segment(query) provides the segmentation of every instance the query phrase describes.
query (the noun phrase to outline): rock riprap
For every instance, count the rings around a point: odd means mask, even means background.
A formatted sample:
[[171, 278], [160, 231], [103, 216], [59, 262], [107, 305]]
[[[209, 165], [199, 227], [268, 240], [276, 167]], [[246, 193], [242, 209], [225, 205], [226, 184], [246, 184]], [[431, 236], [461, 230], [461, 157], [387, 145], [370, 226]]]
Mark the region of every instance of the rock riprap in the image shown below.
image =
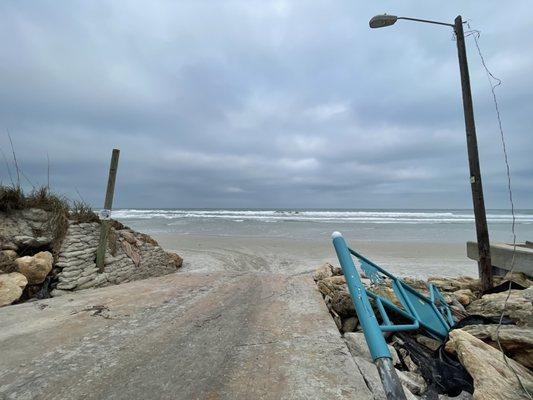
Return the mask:
[[450, 332], [450, 339], [446, 345], [446, 350], [457, 355], [459, 359], [473, 378], [475, 388], [473, 396], [474, 400], [510, 400], [529, 399], [520, 385], [515, 374], [519, 376], [526, 389], [533, 393], [533, 376], [528, 369], [511, 359], [504, 362], [501, 352], [465, 331], [458, 329]]
[[533, 286], [523, 290], [512, 290], [508, 299], [506, 304], [507, 295], [507, 291], [498, 293], [485, 295], [481, 298], [474, 301], [466, 308], [470, 314], [476, 314], [491, 317], [495, 316], [499, 317], [506, 302], [505, 316], [514, 320], [517, 324], [533, 328]]
[[[500, 344], [505, 353], [516, 361], [529, 368], [533, 368], [533, 328], [511, 325], [502, 325], [499, 329], [499, 338]], [[465, 331], [489, 344], [499, 350], [497, 342], [497, 336], [498, 324], [491, 324], [489, 325], [471, 325], [461, 328]]]
[[[502, 325], [499, 330], [499, 341], [510, 363], [532, 392], [531, 373], [528, 369], [533, 367], [533, 286], [530, 279], [522, 274], [509, 274], [505, 277], [495, 279], [503, 292], [483, 295], [478, 279], [468, 277], [448, 278], [432, 277], [427, 282], [412, 278], [404, 278], [405, 282], [422, 294], [429, 295], [428, 282], [438, 287], [457, 321], [469, 317], [463, 322], [464, 328], [452, 330], [450, 334], [451, 339], [445, 346], [446, 351], [456, 355], [462, 365], [458, 365], [453, 371], [459, 378], [449, 380], [451, 369], [445, 374], [434, 374], [433, 367], [437, 368], [438, 362], [428, 368], [424, 361], [430, 362], [435, 357], [441, 359], [442, 343], [417, 331], [386, 335], [396, 368], [408, 397], [416, 395], [442, 399], [448, 398], [442, 392], [457, 395], [457, 390], [463, 390], [460, 399], [470, 399], [472, 390], [470, 374], [474, 380], [474, 399], [502, 400], [527, 398], [519, 385], [513, 372], [504, 361], [497, 342], [498, 321], [507, 297], [506, 282], [514, 282], [527, 289], [512, 290], [508, 300], [505, 314], [508, 325]], [[375, 397], [380, 399], [384, 396], [376, 369], [373, 365], [364, 335], [358, 324], [357, 316], [342, 271], [328, 264], [324, 264], [313, 275], [318, 288], [349, 349]], [[362, 283], [374, 292], [398, 304], [389, 281], [379, 286], [373, 285], [361, 274]], [[401, 324], [402, 320], [391, 314], [394, 323]], [[420, 346], [415, 352], [413, 346]], [[379, 312], [374, 310], [379, 319]]]

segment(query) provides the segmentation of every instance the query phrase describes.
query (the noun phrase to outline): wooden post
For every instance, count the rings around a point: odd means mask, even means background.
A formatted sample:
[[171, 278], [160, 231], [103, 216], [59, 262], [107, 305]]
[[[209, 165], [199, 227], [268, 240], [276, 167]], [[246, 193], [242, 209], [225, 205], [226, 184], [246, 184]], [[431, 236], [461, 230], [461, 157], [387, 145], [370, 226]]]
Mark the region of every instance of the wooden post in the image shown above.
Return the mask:
[[467, 143], [471, 186], [476, 228], [479, 257], [478, 265], [479, 275], [481, 281], [482, 289], [486, 290], [493, 287], [492, 267], [491, 262], [489, 236], [487, 224], [480, 168], [472, 98], [463, 27], [463, 22], [460, 15], [455, 20], [455, 29], [460, 69], [464, 113]]
[[103, 272], [105, 264], [105, 256], [107, 244], [107, 239], [109, 231], [109, 219], [111, 214], [116, 176], [120, 151], [117, 149], [113, 149], [112, 154], [109, 172], [107, 187], [104, 205], [104, 209], [102, 213], [100, 236], [98, 248], [97, 247], [96, 263], [99, 273]]

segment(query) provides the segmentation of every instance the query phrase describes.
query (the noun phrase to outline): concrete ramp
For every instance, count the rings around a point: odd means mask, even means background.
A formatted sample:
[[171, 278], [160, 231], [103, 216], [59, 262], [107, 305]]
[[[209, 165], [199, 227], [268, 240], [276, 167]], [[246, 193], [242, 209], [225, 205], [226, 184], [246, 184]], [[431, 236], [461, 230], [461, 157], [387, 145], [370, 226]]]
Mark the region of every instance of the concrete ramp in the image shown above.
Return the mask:
[[372, 396], [341, 338], [311, 278], [278, 274], [179, 273], [100, 289], [83, 291], [67, 296], [2, 308], [0, 314], [0, 399], [244, 399], [372, 399]]

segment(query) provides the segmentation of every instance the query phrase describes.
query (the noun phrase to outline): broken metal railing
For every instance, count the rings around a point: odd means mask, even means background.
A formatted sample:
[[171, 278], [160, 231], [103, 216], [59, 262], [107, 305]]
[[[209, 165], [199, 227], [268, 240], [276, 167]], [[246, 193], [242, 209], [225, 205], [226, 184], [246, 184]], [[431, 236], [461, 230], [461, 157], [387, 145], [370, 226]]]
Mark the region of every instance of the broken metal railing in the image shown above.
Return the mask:
[[[451, 311], [445, 300], [436, 287], [432, 284], [428, 284], [429, 298], [421, 294], [400, 279], [366, 258], [348, 247], [348, 251], [359, 260], [362, 269], [373, 285], [379, 285], [383, 283], [383, 279], [380, 274], [385, 276], [391, 280], [392, 284], [392, 288], [403, 309], [399, 308], [389, 300], [374, 293], [370, 290], [366, 290], [367, 295], [374, 299], [381, 317], [384, 323], [379, 328], [384, 332], [392, 332], [421, 329], [424, 330], [432, 336], [442, 341], [448, 336], [448, 332], [455, 323], [452, 316]], [[392, 324], [386, 312], [385, 308], [405, 318], [412, 323], [403, 325], [398, 325]]]
[[[422, 329], [434, 337], [442, 341], [447, 337], [449, 331], [454, 324], [450, 309], [441, 294], [433, 285], [429, 285], [430, 299], [424, 296], [387, 271], [348, 247], [340, 232], [334, 232], [331, 237], [347, 283], [350, 294], [372, 358], [378, 370], [386, 395], [388, 399], [406, 399], [403, 389], [392, 363], [392, 358], [386, 342], [383, 336], [383, 332], [393, 332]], [[383, 282], [383, 275], [392, 280], [392, 288], [396, 297], [403, 308], [398, 307], [389, 300], [365, 288], [358, 273], [352, 255], [358, 259], [365, 274], [375, 286]], [[394, 324], [390, 319], [387, 310], [403, 317], [409, 323], [401, 324]], [[379, 324], [368, 297], [373, 298], [383, 323]]]

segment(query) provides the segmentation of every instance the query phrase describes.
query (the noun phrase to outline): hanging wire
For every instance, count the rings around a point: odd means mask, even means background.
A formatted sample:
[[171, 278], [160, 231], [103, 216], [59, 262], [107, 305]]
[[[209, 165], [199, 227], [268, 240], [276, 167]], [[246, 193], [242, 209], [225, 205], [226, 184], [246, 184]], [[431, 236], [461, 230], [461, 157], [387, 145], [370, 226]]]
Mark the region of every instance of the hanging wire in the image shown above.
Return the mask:
[[[475, 45], [488, 80], [491, 90], [492, 96], [497, 118], [506, 169], [507, 179], [507, 186], [512, 217], [512, 224], [511, 228], [513, 241], [513, 246], [511, 262], [511, 267], [508, 273], [509, 275], [513, 273], [515, 267], [516, 237], [515, 227], [516, 223], [515, 210], [512, 189], [510, 167], [504, 131], [502, 125], [500, 110], [495, 90], [502, 84], [502, 80], [493, 75], [487, 66], [479, 44], [480, 31], [471, 29], [469, 22], [465, 22], [469, 30], [465, 36], [469, 36], [473, 37]], [[514, 374], [519, 384], [530, 400], [533, 399], [531, 395], [523, 383], [520, 377], [516, 371], [508, 361], [508, 359], [503, 350], [500, 339], [500, 331], [504, 316], [507, 310], [507, 304], [511, 294], [512, 282], [509, 280], [509, 286], [502, 310], [496, 330], [496, 341], [501, 352], [505, 363]]]

